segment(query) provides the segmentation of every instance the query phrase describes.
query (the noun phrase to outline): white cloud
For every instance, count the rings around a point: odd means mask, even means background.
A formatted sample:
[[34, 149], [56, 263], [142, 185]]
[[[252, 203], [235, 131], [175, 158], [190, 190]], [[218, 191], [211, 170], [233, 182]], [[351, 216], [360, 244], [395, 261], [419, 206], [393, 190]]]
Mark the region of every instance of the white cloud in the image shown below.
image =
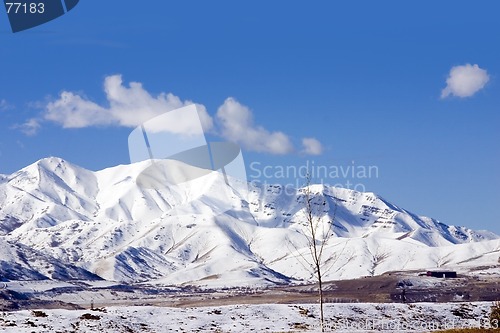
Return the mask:
[[59, 99], [53, 102], [48, 103], [43, 118], [50, 121], [60, 124], [63, 128], [81, 128], [99, 125], [112, 125], [116, 120], [111, 116], [109, 111], [93, 102], [71, 92], [64, 91], [61, 94]]
[[4, 99], [0, 99], [0, 111], [4, 111], [14, 108], [14, 107], [7, 102], [8, 101]]
[[39, 122], [40, 121], [35, 118], [31, 118], [24, 122], [23, 124], [19, 125], [14, 125], [13, 128], [16, 128], [21, 130], [25, 135], [31, 136], [36, 135], [41, 126]]
[[[184, 101], [171, 93], [161, 93], [154, 96], [144, 89], [141, 83], [131, 82], [128, 86], [124, 85], [121, 74], [105, 77], [104, 90], [107, 102], [107, 106], [99, 105], [83, 95], [67, 91], [63, 91], [57, 99], [44, 105], [41, 117], [27, 120], [24, 124], [15, 126], [28, 135], [34, 135], [40, 127], [41, 122], [48, 121], [55, 123], [65, 128], [80, 128], [100, 126], [119, 126], [132, 128], [139, 126], [148, 120], [169, 111], [180, 108], [194, 103], [188, 100]], [[271, 132], [263, 127], [254, 124], [252, 111], [233, 98], [227, 98], [218, 109], [215, 119], [220, 130], [216, 134], [225, 139], [239, 144], [247, 150], [281, 155], [291, 153], [295, 151], [294, 147], [289, 136], [282, 132], [278, 131]], [[187, 120], [180, 119], [174, 123], [162, 124], [161, 129], [178, 134], [189, 134], [199, 128]], [[302, 142], [303, 148], [302, 153], [314, 155], [320, 155], [323, 149], [319, 141], [312, 138], [304, 138]], [[205, 131], [214, 131], [214, 120], [203, 105], [196, 104], [203, 127]]]
[[[114, 126], [135, 127], [156, 116], [164, 113], [194, 103], [190, 101], [183, 101], [178, 97], [170, 93], [161, 93], [157, 96], [153, 96], [143, 88], [141, 83], [131, 82], [128, 87], [124, 85], [121, 75], [113, 75], [105, 78], [104, 89], [109, 106], [105, 108], [86, 98], [74, 93], [66, 91], [62, 92], [57, 100], [47, 104], [43, 117], [45, 119], [59, 124], [65, 128], [80, 128], [92, 126]], [[177, 123], [167, 124], [165, 129], [173, 133], [182, 133], [189, 134], [192, 126], [188, 123]], [[213, 121], [206, 111], [205, 106], [197, 104], [197, 108], [204, 128], [209, 131], [213, 126]]]
[[310, 155], [321, 155], [323, 151], [323, 147], [321, 143], [321, 142], [314, 138], [303, 138], [302, 141], [302, 146], [303, 148], [302, 153]]
[[275, 154], [287, 154], [294, 150], [293, 146], [288, 136], [281, 132], [270, 132], [262, 127], [254, 124], [251, 110], [247, 107], [241, 104], [233, 98], [227, 98], [223, 104], [219, 108], [217, 112], [217, 119], [220, 123], [221, 131], [221, 135], [225, 138], [240, 144], [246, 149], [258, 152], [263, 152]]
[[486, 85], [489, 80], [489, 76], [486, 70], [482, 69], [476, 64], [473, 65], [469, 64], [460, 66], [456, 66], [452, 68], [446, 81], [447, 85], [441, 92], [441, 98], [445, 98], [451, 95], [463, 98], [472, 96]]

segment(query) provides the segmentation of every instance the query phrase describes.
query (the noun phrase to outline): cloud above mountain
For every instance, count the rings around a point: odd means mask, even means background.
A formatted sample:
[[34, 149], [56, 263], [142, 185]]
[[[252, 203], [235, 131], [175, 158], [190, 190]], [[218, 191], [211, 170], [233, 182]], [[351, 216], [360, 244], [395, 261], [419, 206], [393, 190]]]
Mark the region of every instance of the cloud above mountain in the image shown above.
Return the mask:
[[[238, 143], [247, 150], [273, 154], [288, 154], [296, 151], [290, 137], [281, 131], [271, 131], [254, 123], [253, 114], [249, 108], [231, 97], [226, 99], [219, 108], [215, 117], [211, 116], [204, 105], [195, 103], [189, 100], [184, 100], [173, 94], [164, 92], [154, 95], [147, 91], [140, 82], [124, 83], [121, 75], [113, 75], [105, 78], [103, 87], [106, 99], [108, 105], [100, 105], [82, 94], [69, 91], [62, 91], [57, 99], [44, 104], [42, 113], [40, 117], [27, 119], [24, 124], [15, 125], [27, 135], [35, 135], [44, 121], [54, 123], [64, 128], [79, 128], [116, 126], [132, 128], [139, 126], [146, 121], [164, 113], [192, 104], [196, 104], [200, 120], [205, 131], [213, 133], [225, 139]], [[192, 127], [189, 123], [180, 121], [172, 124], [166, 124], [165, 130], [175, 134], [184, 133], [189, 134]], [[310, 138], [303, 138], [309, 147], [301, 151], [307, 154], [318, 155], [322, 152], [321, 145], [318, 140]]]
[[469, 64], [457, 66], [451, 68], [449, 75], [446, 81], [447, 85], [441, 92], [441, 98], [445, 98], [452, 96], [463, 98], [472, 96], [482, 89], [489, 82], [489, 76], [486, 70], [481, 68], [476, 64], [473, 65]]
[[237, 142], [245, 148], [259, 152], [265, 152], [275, 154], [285, 154], [293, 152], [294, 148], [288, 136], [282, 132], [270, 132], [261, 126], [255, 125], [252, 112], [248, 107], [241, 104], [233, 98], [227, 98], [223, 104], [218, 109], [216, 117], [220, 124], [222, 136], [231, 141]]
[[[170, 93], [162, 93], [154, 96], [144, 89], [141, 83], [131, 82], [128, 86], [124, 85], [121, 75], [113, 75], [105, 78], [104, 89], [109, 106], [104, 107], [80, 95], [63, 90], [58, 99], [47, 104], [43, 115], [44, 119], [58, 124], [65, 128], [80, 128], [94, 126], [111, 126], [136, 127], [148, 120], [163, 113], [194, 103], [188, 100], [183, 101], [178, 97]], [[206, 130], [211, 130], [213, 123], [204, 106], [197, 103], [197, 107], [202, 124]], [[183, 128], [176, 124], [172, 124], [171, 131], [189, 131], [189, 128]]]
[[321, 155], [323, 151], [323, 147], [321, 143], [317, 139], [313, 138], [303, 138], [302, 141], [302, 145], [303, 149], [302, 152], [303, 154], [312, 155]]
[[35, 118], [33, 118], [26, 120], [23, 124], [19, 124], [12, 126], [12, 128], [17, 129], [18, 129], [26, 135], [28, 136], [32, 136], [36, 135], [41, 126], [39, 121]]

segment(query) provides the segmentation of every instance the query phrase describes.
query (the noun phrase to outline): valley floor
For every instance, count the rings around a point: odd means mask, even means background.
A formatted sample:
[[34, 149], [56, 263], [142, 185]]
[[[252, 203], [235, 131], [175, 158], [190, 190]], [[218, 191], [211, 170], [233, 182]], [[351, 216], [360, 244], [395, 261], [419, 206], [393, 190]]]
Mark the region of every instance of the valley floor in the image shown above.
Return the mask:
[[[315, 332], [319, 331], [318, 320], [317, 290], [314, 284], [244, 288], [185, 286], [170, 286], [154, 284], [129, 284], [107, 281], [10, 281], [0, 283], [0, 332], [24, 333], [58, 332], [62, 333], [91, 332], [111, 333], [168, 332]], [[325, 314], [327, 331], [345, 332], [430, 332], [441, 329], [488, 326], [492, 302], [500, 299], [500, 280], [497, 274], [463, 275], [453, 279], [439, 279], [419, 275], [415, 272], [394, 272], [379, 276], [329, 282], [325, 284]]]
[[[16, 333], [30, 332], [99, 332], [103, 333], [138, 332], [318, 332], [318, 306], [313, 304], [246, 304], [238, 305], [181, 308], [148, 306], [128, 306], [108, 307], [91, 310], [86, 309], [76, 310], [55, 309], [29, 310], [10, 312], [0, 312], [0, 331]], [[338, 303], [325, 305], [326, 331], [345, 332], [429, 332], [442, 329], [486, 326], [492, 302], [470, 302], [468, 303]]]

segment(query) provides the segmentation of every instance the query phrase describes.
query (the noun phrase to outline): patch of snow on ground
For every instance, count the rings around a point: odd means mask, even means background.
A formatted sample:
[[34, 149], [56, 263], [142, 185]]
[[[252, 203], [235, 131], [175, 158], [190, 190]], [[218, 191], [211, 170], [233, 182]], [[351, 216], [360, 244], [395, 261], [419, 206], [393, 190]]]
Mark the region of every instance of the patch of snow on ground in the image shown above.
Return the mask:
[[[265, 305], [245, 305], [210, 307], [184, 308], [152, 307], [148, 306], [136, 307], [113, 307], [97, 310], [53, 310], [25, 311], [0, 313], [0, 331], [20, 333], [25, 332], [124, 332], [262, 332], [318, 332], [318, 305], [310, 305], [263, 304]], [[389, 303], [327, 304], [325, 308], [326, 325], [327, 331], [346, 332], [373, 332], [377, 331], [398, 332], [428, 332], [438, 329], [487, 326], [491, 302], [477, 302], [475, 303], [423, 303], [411, 304]]]

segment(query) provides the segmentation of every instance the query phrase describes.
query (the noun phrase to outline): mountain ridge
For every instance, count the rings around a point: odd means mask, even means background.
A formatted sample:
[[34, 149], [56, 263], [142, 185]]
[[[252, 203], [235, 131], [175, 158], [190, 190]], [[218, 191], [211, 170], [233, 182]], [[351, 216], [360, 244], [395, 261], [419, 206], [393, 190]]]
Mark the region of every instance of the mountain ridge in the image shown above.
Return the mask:
[[[177, 284], [289, 283], [294, 280], [311, 280], [313, 276], [305, 270], [299, 254], [306, 253], [307, 240], [300, 222], [304, 220], [303, 189], [284, 192], [282, 185], [258, 185], [239, 182], [228, 188], [216, 173], [178, 188], [143, 189], [134, 181], [150, 162], [117, 166], [93, 172], [72, 164], [60, 158], [51, 157], [40, 160], [0, 180], [0, 241], [26, 246], [68, 266], [72, 265], [108, 280], [140, 282], [148, 281]], [[414, 214], [373, 193], [365, 193], [319, 185], [309, 185], [317, 204], [325, 204], [320, 214], [322, 227], [331, 224], [335, 235], [325, 246], [327, 261], [335, 262], [326, 278], [337, 279], [379, 274], [396, 269], [423, 269], [453, 265], [495, 265], [500, 249], [500, 236], [488, 231], [475, 231], [461, 226], [449, 226], [434, 219]]]

